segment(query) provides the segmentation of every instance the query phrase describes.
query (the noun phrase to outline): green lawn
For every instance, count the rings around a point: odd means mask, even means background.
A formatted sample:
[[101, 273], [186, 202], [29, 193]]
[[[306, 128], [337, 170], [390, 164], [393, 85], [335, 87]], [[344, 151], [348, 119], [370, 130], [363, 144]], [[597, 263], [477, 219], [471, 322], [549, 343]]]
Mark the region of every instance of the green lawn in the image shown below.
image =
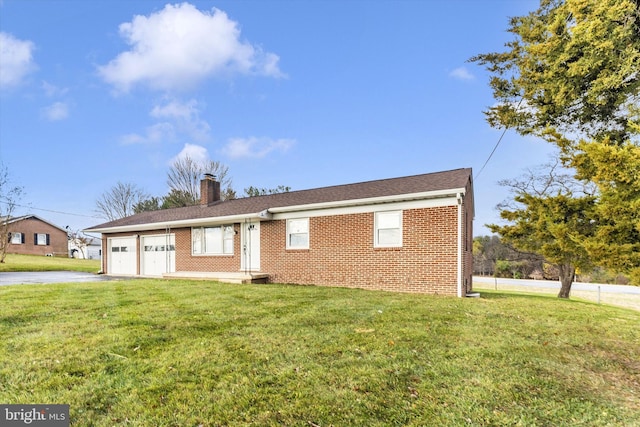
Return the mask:
[[101, 264], [99, 260], [87, 260], [70, 258], [38, 256], [32, 255], [7, 254], [6, 258], [4, 263], [0, 263], [0, 272], [17, 272], [40, 271], [76, 271], [96, 273], [100, 270]]
[[68, 403], [73, 426], [215, 426], [219, 425], [356, 426], [625, 426], [640, 425], [640, 312], [553, 297], [484, 292], [481, 299], [462, 299], [330, 288], [278, 285], [234, 285], [187, 281], [133, 280], [96, 283], [0, 286], [0, 403]]

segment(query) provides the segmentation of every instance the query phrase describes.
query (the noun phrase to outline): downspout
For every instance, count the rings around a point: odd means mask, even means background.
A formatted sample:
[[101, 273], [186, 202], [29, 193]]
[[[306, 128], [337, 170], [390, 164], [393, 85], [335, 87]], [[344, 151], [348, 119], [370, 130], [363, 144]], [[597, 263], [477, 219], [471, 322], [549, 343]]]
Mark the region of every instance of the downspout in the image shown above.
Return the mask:
[[462, 298], [463, 268], [463, 256], [462, 252], [463, 244], [463, 223], [462, 225], [463, 218], [462, 201], [463, 201], [461, 193], [457, 193], [458, 211], [458, 229], [457, 262], [457, 296]]
[[171, 243], [171, 227], [167, 225], [165, 229], [165, 257], [166, 273], [171, 273], [171, 253], [170, 249]]
[[251, 268], [250, 270], [251, 250], [251, 239], [249, 227], [250, 222], [250, 218], [245, 218], [241, 238], [242, 236], [243, 253], [244, 273], [245, 275], [250, 274]]

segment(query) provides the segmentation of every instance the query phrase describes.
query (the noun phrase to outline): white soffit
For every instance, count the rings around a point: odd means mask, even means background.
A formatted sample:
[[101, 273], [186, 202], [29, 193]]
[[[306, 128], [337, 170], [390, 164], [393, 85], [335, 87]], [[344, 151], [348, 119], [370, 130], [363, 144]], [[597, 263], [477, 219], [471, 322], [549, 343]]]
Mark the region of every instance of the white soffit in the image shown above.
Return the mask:
[[225, 224], [242, 222], [248, 219], [267, 220], [285, 219], [303, 216], [326, 216], [372, 212], [382, 210], [426, 208], [456, 205], [458, 194], [464, 194], [466, 190], [462, 188], [406, 194], [339, 201], [271, 208], [260, 212], [219, 217], [210, 217], [132, 225], [116, 227], [100, 228], [91, 228], [86, 230], [91, 232], [110, 233], [131, 232], [210, 225]]
[[375, 212], [389, 210], [402, 210], [451, 206], [457, 205], [457, 200], [455, 195], [448, 197], [442, 197], [435, 199], [402, 201], [371, 204], [339, 207], [330, 207], [291, 211], [279, 213], [274, 213], [273, 220], [303, 217], [313, 217], [354, 214]]
[[179, 228], [208, 225], [218, 225], [241, 222], [248, 219], [265, 219], [265, 211], [257, 213], [225, 216], [221, 217], [208, 217], [175, 221], [168, 221], [122, 226], [117, 227], [91, 228], [84, 231], [106, 233], [120, 233]]

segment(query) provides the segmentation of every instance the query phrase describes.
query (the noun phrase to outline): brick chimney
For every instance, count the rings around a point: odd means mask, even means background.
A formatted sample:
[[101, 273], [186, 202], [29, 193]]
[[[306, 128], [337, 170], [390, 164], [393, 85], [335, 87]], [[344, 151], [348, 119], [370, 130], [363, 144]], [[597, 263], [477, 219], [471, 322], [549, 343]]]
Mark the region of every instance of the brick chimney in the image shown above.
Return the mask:
[[206, 173], [201, 181], [201, 206], [207, 206], [215, 202], [220, 201], [221, 197], [220, 184], [217, 180], [215, 175], [210, 174]]

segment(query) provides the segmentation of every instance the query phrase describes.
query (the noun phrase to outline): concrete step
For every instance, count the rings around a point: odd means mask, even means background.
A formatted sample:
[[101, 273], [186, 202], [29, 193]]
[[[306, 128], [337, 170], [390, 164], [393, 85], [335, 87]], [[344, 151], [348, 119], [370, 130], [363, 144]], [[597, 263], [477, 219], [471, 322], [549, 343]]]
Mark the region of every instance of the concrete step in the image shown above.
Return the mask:
[[184, 272], [163, 273], [163, 278], [195, 280], [202, 280], [215, 281], [227, 283], [249, 284], [252, 283], [268, 283], [269, 274], [257, 272], [252, 273], [238, 272], [200, 272], [186, 271]]

